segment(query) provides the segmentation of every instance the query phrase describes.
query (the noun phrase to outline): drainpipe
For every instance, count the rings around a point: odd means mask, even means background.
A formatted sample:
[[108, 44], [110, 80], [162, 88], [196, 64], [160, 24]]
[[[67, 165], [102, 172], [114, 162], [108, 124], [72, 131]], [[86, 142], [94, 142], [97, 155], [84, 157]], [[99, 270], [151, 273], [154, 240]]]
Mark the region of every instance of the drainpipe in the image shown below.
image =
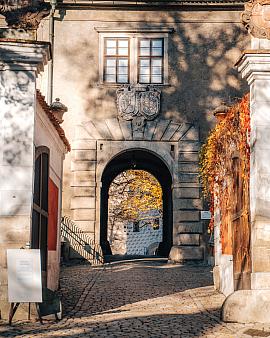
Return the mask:
[[52, 103], [53, 91], [53, 75], [54, 55], [54, 15], [57, 2], [57, 0], [52, 0], [50, 1], [51, 5], [51, 9], [49, 19], [49, 41], [51, 45], [52, 58], [48, 64], [48, 96], [47, 100], [49, 105]]

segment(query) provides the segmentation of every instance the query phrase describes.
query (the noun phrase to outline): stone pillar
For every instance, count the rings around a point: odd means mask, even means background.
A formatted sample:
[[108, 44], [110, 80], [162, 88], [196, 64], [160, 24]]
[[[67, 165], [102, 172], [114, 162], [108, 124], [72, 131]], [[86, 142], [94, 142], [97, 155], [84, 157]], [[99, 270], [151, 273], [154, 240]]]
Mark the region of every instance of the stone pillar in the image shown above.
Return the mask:
[[270, 20], [269, 16], [270, 8], [270, 0], [263, 1], [257, 0], [253, 0], [245, 4], [245, 10], [242, 15], [242, 22], [248, 30], [251, 35], [251, 50], [244, 52], [237, 64], [238, 70], [247, 81], [250, 87], [251, 138], [250, 139], [250, 148], [251, 152], [250, 163], [250, 205], [251, 227], [251, 258], [252, 262], [251, 281], [251, 290], [240, 290], [235, 292], [227, 298], [223, 306], [223, 318], [225, 321], [270, 323], [270, 210], [270, 145], [269, 141], [270, 129]]
[[240, 290], [235, 292], [225, 300], [223, 311], [223, 317], [225, 321], [250, 322], [265, 322], [270, 323], [270, 213], [270, 146], [269, 142], [270, 128], [270, 54], [261, 50], [254, 50], [245, 52], [238, 63], [238, 69], [241, 73], [243, 78], [247, 79], [250, 89], [251, 136], [250, 143], [251, 150], [250, 165], [250, 204], [251, 226], [251, 257], [252, 261], [251, 290]]
[[[34, 159], [34, 118], [36, 111], [36, 82], [37, 74], [43, 69], [43, 65], [47, 62], [49, 54], [49, 43], [30, 42], [24, 43], [0, 39], [0, 226], [1, 230], [0, 235], [0, 308], [2, 318], [6, 318], [9, 305], [7, 301], [7, 280], [6, 249], [26, 247], [30, 240], [33, 193]], [[23, 306], [20, 306], [16, 318], [27, 318], [27, 309], [23, 310]]]

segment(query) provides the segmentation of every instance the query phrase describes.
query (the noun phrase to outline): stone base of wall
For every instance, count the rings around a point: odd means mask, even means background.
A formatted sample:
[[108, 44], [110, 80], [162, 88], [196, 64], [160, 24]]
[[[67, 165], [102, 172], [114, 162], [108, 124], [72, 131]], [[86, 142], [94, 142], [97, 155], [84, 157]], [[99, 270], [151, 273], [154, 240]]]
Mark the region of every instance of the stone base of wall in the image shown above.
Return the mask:
[[181, 263], [187, 261], [191, 261], [195, 260], [196, 261], [200, 261], [204, 260], [204, 248], [202, 247], [188, 246], [176, 246], [174, 245], [171, 249], [169, 257], [169, 261], [176, 263]]
[[222, 320], [226, 322], [251, 323], [270, 323], [270, 290], [239, 290], [227, 297], [223, 305], [222, 312]]
[[221, 255], [219, 265], [214, 267], [213, 269], [213, 273], [214, 283], [215, 289], [222, 293], [226, 296], [228, 296], [234, 292], [233, 268], [233, 259], [232, 255]]

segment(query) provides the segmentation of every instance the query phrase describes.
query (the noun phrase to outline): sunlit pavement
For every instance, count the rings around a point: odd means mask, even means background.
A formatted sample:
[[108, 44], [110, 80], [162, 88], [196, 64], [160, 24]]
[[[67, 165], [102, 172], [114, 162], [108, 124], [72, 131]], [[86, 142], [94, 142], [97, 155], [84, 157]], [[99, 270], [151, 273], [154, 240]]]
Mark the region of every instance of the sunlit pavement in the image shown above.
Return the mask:
[[259, 324], [251, 324], [247, 325], [230, 323], [224, 323], [219, 320], [221, 306], [225, 297], [213, 289], [211, 269], [207, 267], [174, 265], [163, 262], [150, 260], [116, 263], [108, 265], [104, 268], [94, 269], [86, 265], [76, 265], [63, 267], [61, 278], [61, 291], [65, 314], [64, 319], [57, 323], [47, 319], [44, 324], [15, 322], [11, 328], [2, 324], [0, 328], [0, 337], [157, 337], [260, 337], [270, 336], [270, 327]]

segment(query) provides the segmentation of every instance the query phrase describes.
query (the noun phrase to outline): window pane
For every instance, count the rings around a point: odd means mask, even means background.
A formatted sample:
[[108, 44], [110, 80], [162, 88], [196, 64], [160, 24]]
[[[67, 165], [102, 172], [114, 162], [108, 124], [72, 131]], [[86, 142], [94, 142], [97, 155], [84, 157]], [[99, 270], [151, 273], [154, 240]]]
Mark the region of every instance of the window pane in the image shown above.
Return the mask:
[[115, 74], [116, 74], [116, 67], [106, 67], [106, 74], [112, 74], [110, 75]]
[[140, 56], [150, 56], [150, 48], [140, 48]]
[[116, 48], [116, 40], [115, 39], [113, 40], [106, 40], [106, 46], [112, 48]]
[[151, 83], [162, 83], [162, 75], [153, 75], [151, 78]]
[[115, 84], [116, 80], [116, 74], [112, 75], [108, 74], [105, 74], [105, 81], [108, 82], [114, 82]]
[[162, 56], [163, 52], [162, 54], [162, 48], [152, 48], [152, 56]]
[[118, 48], [118, 55], [128, 55], [128, 48]]
[[162, 48], [162, 40], [161, 39], [159, 40], [152, 40], [152, 47], [158, 48], [156, 47]]
[[116, 67], [116, 59], [115, 59], [109, 58], [111, 59], [107, 59], [106, 62], [106, 66], [109, 67]]
[[140, 66], [143, 67], [149, 67], [150, 65], [150, 59], [140, 59]]
[[150, 76], [148, 75], [140, 75], [139, 80], [140, 83], [149, 83], [150, 81]]
[[146, 75], [150, 74], [150, 67], [140, 67], [140, 75]]
[[150, 48], [150, 40], [149, 39], [147, 40], [140, 40], [140, 47], [143, 48]]
[[106, 55], [116, 55], [116, 48], [107, 48], [106, 51]]
[[152, 61], [152, 67], [162, 67], [162, 59], [157, 58], [153, 58]]
[[119, 67], [118, 70], [118, 74], [123, 74], [127, 75], [128, 73], [128, 68], [126, 67]]
[[118, 78], [118, 82], [121, 83], [127, 83], [128, 81], [128, 75], [119, 75]]
[[162, 73], [162, 68], [160, 67], [152, 67], [152, 74], [155, 75], [161, 75]]
[[118, 47], [121, 47], [128, 48], [128, 40], [118, 40]]
[[118, 66], [121, 67], [128, 67], [128, 59], [119, 59], [118, 62]]

